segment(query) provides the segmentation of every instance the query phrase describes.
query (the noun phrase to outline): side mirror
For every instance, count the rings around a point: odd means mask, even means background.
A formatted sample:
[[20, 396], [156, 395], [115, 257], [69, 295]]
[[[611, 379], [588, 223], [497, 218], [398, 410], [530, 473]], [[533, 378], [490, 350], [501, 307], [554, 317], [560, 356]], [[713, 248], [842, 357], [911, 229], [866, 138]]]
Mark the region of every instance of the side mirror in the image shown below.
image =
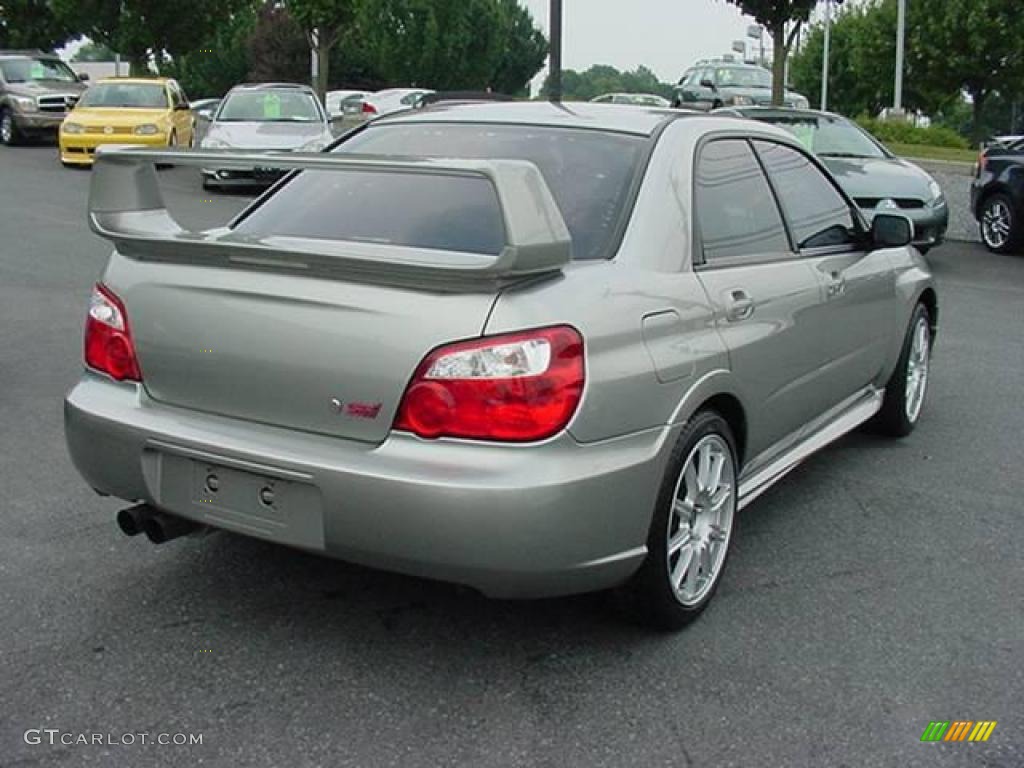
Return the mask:
[[871, 233], [873, 245], [878, 248], [896, 248], [908, 245], [913, 241], [914, 229], [912, 222], [906, 216], [895, 214], [876, 214], [873, 220]]
[[77, 78], [80, 82], [85, 82], [90, 80], [89, 74], [85, 72], [81, 72], [83, 73], [78, 73]]
[[708, 88], [712, 90], [717, 90], [715, 84], [709, 79], [705, 78], [700, 81], [700, 85], [703, 87]]

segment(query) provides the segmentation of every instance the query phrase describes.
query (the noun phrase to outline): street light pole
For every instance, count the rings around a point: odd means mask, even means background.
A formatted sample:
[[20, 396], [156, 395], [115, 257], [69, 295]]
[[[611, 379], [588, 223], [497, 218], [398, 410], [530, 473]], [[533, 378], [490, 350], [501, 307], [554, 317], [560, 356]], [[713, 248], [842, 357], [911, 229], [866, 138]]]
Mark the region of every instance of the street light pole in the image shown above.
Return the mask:
[[894, 92], [894, 111], [898, 113], [902, 111], [903, 95], [904, 56], [906, 17], [906, 0], [898, 0], [898, 20], [895, 81]]
[[826, 112], [828, 103], [828, 95], [831, 31], [831, 8], [832, 0], [825, 0], [825, 7], [824, 44], [822, 74], [821, 95], [820, 110]]
[[562, 99], [562, 0], [551, 0], [550, 5], [549, 25], [550, 29], [549, 74], [549, 100], [559, 103]]

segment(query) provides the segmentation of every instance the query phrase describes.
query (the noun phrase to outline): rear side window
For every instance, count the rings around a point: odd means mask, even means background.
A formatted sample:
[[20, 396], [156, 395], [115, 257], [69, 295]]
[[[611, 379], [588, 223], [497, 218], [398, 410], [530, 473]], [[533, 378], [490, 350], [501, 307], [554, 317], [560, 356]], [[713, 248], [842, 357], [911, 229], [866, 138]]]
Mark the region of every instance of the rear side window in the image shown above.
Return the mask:
[[236, 232], [259, 237], [290, 236], [318, 239], [350, 241], [483, 254], [498, 254], [507, 243], [502, 214], [495, 187], [484, 177], [409, 174], [365, 171], [306, 171], [287, 185], [287, 194], [274, 194], [237, 225]]
[[710, 263], [735, 260], [762, 259], [791, 251], [783, 221], [766, 178], [749, 145], [743, 140], [718, 140], [705, 145], [700, 154], [696, 178], [695, 201], [705, 260]]
[[771, 178], [792, 230], [799, 249], [853, 245], [857, 240], [857, 230], [852, 213], [846, 201], [829, 180], [807, 157], [790, 147], [769, 142], [755, 141], [755, 146]]

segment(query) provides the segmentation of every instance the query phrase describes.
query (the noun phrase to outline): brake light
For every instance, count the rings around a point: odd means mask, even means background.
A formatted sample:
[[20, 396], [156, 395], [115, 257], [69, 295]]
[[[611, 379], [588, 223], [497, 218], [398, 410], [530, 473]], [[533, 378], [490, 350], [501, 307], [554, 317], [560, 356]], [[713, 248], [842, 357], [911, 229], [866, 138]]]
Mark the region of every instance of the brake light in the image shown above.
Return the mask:
[[142, 381], [141, 373], [137, 359], [126, 312], [120, 299], [103, 285], [97, 284], [94, 288], [86, 321], [84, 344], [85, 365], [104, 373], [119, 381]]
[[363, 102], [361, 109], [362, 113], [368, 115], [373, 115], [377, 114], [377, 109], [371, 104], [367, 102]]
[[425, 438], [452, 437], [510, 442], [525, 442], [545, 439], [563, 430], [574, 414], [582, 397], [585, 378], [583, 338], [575, 329], [567, 325], [489, 337], [444, 346], [428, 354], [418, 367], [402, 399], [394, 426]]

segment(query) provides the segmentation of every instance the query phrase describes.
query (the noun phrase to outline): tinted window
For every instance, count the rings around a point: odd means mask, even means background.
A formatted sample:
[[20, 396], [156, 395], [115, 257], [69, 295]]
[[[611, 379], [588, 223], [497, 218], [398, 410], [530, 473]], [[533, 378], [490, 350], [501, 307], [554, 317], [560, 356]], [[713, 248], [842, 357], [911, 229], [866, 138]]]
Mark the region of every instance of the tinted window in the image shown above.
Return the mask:
[[757, 141], [755, 145], [774, 184], [799, 249], [853, 244], [858, 237], [853, 216], [845, 200], [825, 175], [805, 156], [794, 149], [774, 143]]
[[484, 178], [439, 175], [433, 176], [361, 171], [306, 171], [287, 186], [287, 193], [274, 195], [237, 226], [236, 231], [254, 236], [293, 236], [319, 239], [352, 241], [488, 254], [499, 254], [506, 242], [502, 215], [494, 186]]
[[696, 179], [696, 205], [705, 259], [709, 261], [747, 257], [755, 257], [790, 252], [790, 246], [781, 216], [763, 172], [748, 144], [741, 140], [722, 140], [707, 144], [701, 152]]
[[[538, 167], [553, 195], [572, 237], [573, 258], [579, 260], [610, 258], [618, 228], [629, 213], [627, 205], [633, 180], [638, 172], [646, 144], [646, 138], [598, 131], [516, 125], [394, 122], [374, 124], [339, 145], [334, 151], [390, 155], [462, 158], [496, 158], [528, 160]], [[392, 205], [390, 210], [401, 212]]]

